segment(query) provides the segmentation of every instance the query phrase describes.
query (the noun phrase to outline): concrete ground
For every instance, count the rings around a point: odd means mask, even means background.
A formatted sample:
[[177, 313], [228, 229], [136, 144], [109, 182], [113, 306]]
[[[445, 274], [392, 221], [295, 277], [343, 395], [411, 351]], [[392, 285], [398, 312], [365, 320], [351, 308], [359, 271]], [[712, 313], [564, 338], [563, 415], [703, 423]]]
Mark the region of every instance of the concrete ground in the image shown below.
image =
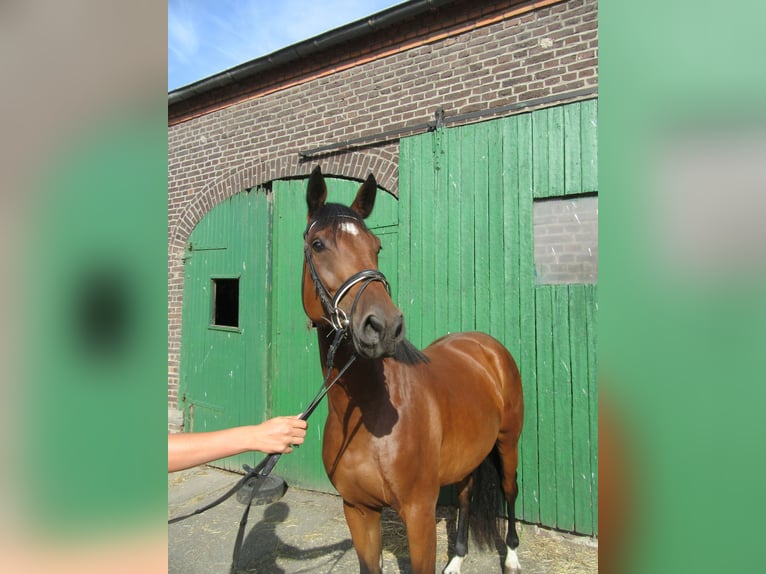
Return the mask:
[[[358, 573], [358, 563], [343, 514], [341, 498], [332, 495], [290, 488], [282, 499], [269, 505], [253, 506], [250, 513], [238, 573]], [[234, 497], [202, 514], [168, 526], [168, 574], [228, 574], [236, 536], [244, 506]], [[593, 539], [560, 534], [521, 523], [518, 555], [524, 574], [591, 574], [598, 571], [597, 545]], [[168, 518], [192, 511], [222, 494], [236, 482], [240, 475], [207, 467], [200, 467], [168, 475]], [[383, 516], [384, 573], [410, 573], [405, 528], [394, 512], [386, 511]], [[437, 512], [437, 567], [439, 572], [445, 567], [451, 554], [455, 528], [455, 509], [440, 507]], [[500, 573], [504, 549], [478, 551], [471, 545], [462, 569], [462, 574], [481, 574]]]

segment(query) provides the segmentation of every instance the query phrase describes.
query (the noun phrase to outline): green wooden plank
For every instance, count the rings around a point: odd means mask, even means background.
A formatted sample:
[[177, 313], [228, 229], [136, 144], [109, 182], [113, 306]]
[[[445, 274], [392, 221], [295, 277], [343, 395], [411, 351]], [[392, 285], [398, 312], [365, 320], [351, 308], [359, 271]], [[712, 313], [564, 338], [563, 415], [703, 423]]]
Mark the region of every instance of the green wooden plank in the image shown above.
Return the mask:
[[589, 352], [587, 335], [586, 300], [585, 285], [569, 285], [569, 313], [570, 321], [569, 344], [571, 351], [572, 389], [573, 476], [574, 484], [574, 530], [579, 533], [588, 535], [593, 534], [593, 518], [590, 457], [591, 453], [589, 406], [588, 357]]
[[[241, 267], [242, 275], [240, 285], [240, 323], [243, 335], [245, 368], [238, 421], [239, 425], [258, 424], [268, 416], [268, 380], [270, 369], [269, 350], [272, 332], [270, 287], [271, 273], [270, 243], [271, 239], [271, 199], [264, 189], [260, 188], [246, 192], [246, 204], [242, 206], [244, 219], [241, 228]], [[253, 452], [241, 454], [236, 461], [238, 469], [243, 464], [255, 465], [260, 455]]]
[[[497, 328], [502, 334], [500, 338], [518, 363], [520, 359], [519, 257], [518, 198], [518, 150], [516, 117], [492, 123], [498, 130], [491, 138], [498, 138], [498, 144], [490, 145], [500, 152], [491, 154], [490, 179], [490, 195], [496, 199], [492, 202], [490, 230], [493, 257], [491, 261], [493, 298], [491, 302], [492, 315], [500, 318]], [[527, 476], [525, 466], [525, 446], [528, 430], [524, 427], [520, 443], [517, 476], [519, 492], [515, 508], [516, 516], [523, 517], [526, 504], [527, 482], [534, 480], [536, 489], [536, 471]], [[536, 437], [536, 428], [528, 433]], [[522, 377], [522, 387], [526, 383]], [[499, 158], [500, 164], [495, 163]]]
[[564, 178], [565, 174], [564, 165], [564, 117], [562, 105], [548, 109], [548, 167], [549, 173], [548, 178], [549, 184], [548, 197], [561, 196], [564, 194], [565, 186]]
[[556, 475], [556, 498], [557, 502], [556, 521], [558, 528], [567, 531], [574, 531], [574, 491], [573, 484], [572, 387], [570, 349], [570, 331], [568, 286], [564, 285], [552, 286], [553, 302], [553, 356], [552, 360], [553, 372], [554, 411]]
[[555, 414], [553, 364], [553, 289], [549, 286], [538, 286], [536, 290], [536, 324], [537, 360], [538, 440], [540, 473], [539, 477], [540, 487], [540, 520], [544, 525], [555, 526], [557, 522], [556, 471]]
[[[456, 198], [459, 190], [453, 169], [456, 165], [459, 175], [459, 165], [453, 157], [460, 158], [459, 147], [454, 142], [459, 141], [455, 130], [440, 129], [433, 133], [431, 141], [433, 190], [430, 202], [424, 201], [423, 208], [431, 219], [432, 233], [428, 254], [433, 260], [433, 278], [426, 289], [434, 289], [429, 292], [425, 291], [427, 298], [432, 300], [433, 317], [432, 332], [427, 338], [426, 344], [450, 331], [460, 330], [460, 314], [459, 297], [449, 294], [459, 289], [459, 274], [451, 269], [458, 269], [459, 253], [454, 253], [450, 262], [450, 251], [457, 248], [453, 227], [455, 219], [455, 213], [459, 214], [460, 205]], [[446, 486], [441, 489], [438, 502], [443, 505], [457, 506], [457, 497], [453, 486]], [[453, 151], [452, 163], [450, 163], [450, 146]]]
[[415, 337], [416, 333], [410, 328], [410, 317], [412, 308], [413, 290], [410, 261], [411, 232], [410, 225], [411, 203], [413, 152], [414, 138], [403, 138], [400, 143], [399, 180], [399, 211], [400, 223], [399, 227], [398, 256], [399, 294], [397, 302], [405, 317], [405, 326], [408, 338], [416, 344]]
[[577, 194], [582, 193], [581, 145], [581, 103], [576, 103], [563, 107], [564, 121], [564, 194]]
[[435, 316], [435, 268], [437, 256], [434, 252], [435, 219], [434, 206], [435, 184], [435, 170], [434, 141], [435, 133], [424, 134], [420, 139], [422, 143], [421, 152], [423, 157], [421, 171], [420, 189], [418, 195], [421, 226], [421, 242], [419, 252], [422, 276], [420, 290], [421, 310], [422, 308], [420, 341], [418, 346], [422, 348], [435, 339], [437, 334]]
[[431, 254], [434, 260], [434, 289], [433, 293], [434, 313], [434, 339], [446, 334], [449, 329], [448, 313], [449, 303], [449, 276], [448, 251], [450, 231], [449, 222], [449, 207], [448, 140], [443, 128], [434, 133], [435, 154], [438, 166], [435, 175], [435, 187], [433, 207], [434, 225], [434, 231]]
[[398, 228], [388, 228], [380, 230], [377, 234], [381, 241], [382, 250], [379, 257], [379, 268], [388, 279], [391, 289], [391, 296], [393, 301], [398, 301], [398, 271], [400, 267], [398, 263]]
[[533, 224], [532, 206], [534, 185], [532, 120], [530, 114], [524, 114], [516, 117], [516, 136], [511, 132], [517, 154], [517, 166], [516, 199], [509, 206], [515, 213], [506, 212], [507, 222], [513, 222], [517, 229], [518, 237], [518, 275], [507, 278], [512, 282], [517, 282], [519, 290], [519, 338], [520, 344], [518, 357], [523, 386], [525, 407], [524, 429], [522, 433], [523, 462], [525, 481], [524, 506], [524, 519], [536, 523], [540, 521], [540, 488], [539, 449], [536, 352]]
[[474, 304], [475, 314], [474, 329], [485, 333], [491, 332], [490, 323], [490, 298], [491, 294], [490, 271], [489, 198], [489, 124], [485, 123], [473, 125], [474, 139], [474, 179], [472, 187], [474, 206], [474, 220], [473, 224], [474, 234]]
[[582, 192], [594, 192], [598, 191], [598, 147], [597, 143], [598, 121], [598, 100], [594, 99], [586, 101], [581, 103], [581, 159], [582, 181]]
[[[503, 342], [518, 362], [521, 355], [521, 328], [520, 324], [521, 314], [520, 301], [521, 271], [519, 213], [519, 141], [517, 117], [511, 117], [501, 122], [502, 156], [501, 185], [499, 203], [494, 203], [492, 211], [500, 214], [502, 229], [493, 228], [491, 236], [499, 235], [500, 245], [496, 247], [502, 251], [502, 288], [499, 293], [503, 305], [504, 329]], [[493, 280], [493, 286], [498, 284]]]
[[474, 205], [475, 159], [476, 133], [470, 126], [465, 128], [458, 128], [461, 134], [461, 155], [460, 200], [461, 204], [460, 223], [460, 275], [461, 331], [470, 331], [475, 329], [476, 311], [475, 251], [475, 209]]
[[488, 264], [489, 272], [488, 278], [489, 282], [488, 307], [482, 312], [487, 314], [489, 319], [488, 332], [505, 344], [506, 348], [510, 348], [506, 342], [505, 325], [505, 313], [506, 286], [505, 278], [504, 261], [504, 237], [505, 227], [503, 219], [504, 213], [503, 164], [504, 159], [502, 130], [500, 122], [489, 122], [487, 136], [487, 151], [488, 155], [487, 182], [488, 195], [486, 208], [488, 213], [487, 236], [487, 242], [489, 250]]
[[596, 352], [597, 348], [597, 328], [598, 306], [597, 289], [595, 285], [587, 285], [585, 289], [587, 298], [586, 311], [586, 328], [588, 344], [588, 379], [591, 453], [591, 470], [593, 521], [594, 521], [593, 534], [598, 536], [598, 371], [598, 365]]
[[[373, 230], [390, 227], [394, 227], [398, 226], [399, 220], [399, 207], [395, 197], [391, 194], [379, 187], [373, 212], [366, 221], [367, 226]], [[351, 182], [354, 197], [355, 197], [361, 183], [356, 181]], [[378, 177], [381, 174], [372, 174]]]
[[179, 405], [184, 413], [184, 430], [191, 431], [193, 421], [191, 407], [192, 403], [190, 399], [194, 392], [193, 388], [194, 382], [193, 374], [194, 370], [192, 363], [194, 357], [199, 356], [201, 339], [190, 334], [202, 330], [200, 314], [197, 310], [201, 298], [195, 294], [202, 290], [200, 279], [201, 274], [195, 270], [198, 265], [197, 260], [187, 248], [184, 266], [184, 299], [182, 315], [182, 329], [179, 365]]
[[422, 183], [425, 167], [424, 162], [430, 163], [430, 152], [428, 160], [424, 157], [424, 137], [413, 138], [410, 171], [409, 201], [410, 205], [410, 248], [409, 271], [411, 279], [411, 293], [409, 303], [409, 311], [407, 317], [407, 330], [416, 346], [422, 347], [425, 342], [423, 336], [424, 297], [423, 290], [423, 242], [422, 209]]
[[493, 286], [503, 285], [499, 300], [492, 298], [493, 310], [497, 301], [497, 308], [502, 310], [502, 341], [518, 362], [520, 351], [518, 293], [518, 250], [519, 233], [517, 224], [518, 210], [518, 161], [517, 122], [515, 116], [496, 122], [500, 154], [493, 154], [493, 159], [499, 158], [500, 166], [494, 165], [489, 168], [496, 174], [491, 175], [491, 194], [497, 194], [491, 204], [492, 219], [490, 233], [495, 242], [493, 246], [493, 270], [497, 269], [497, 279], [492, 281]]
[[460, 129], [447, 130], [448, 151], [447, 156], [448, 168], [448, 213], [449, 231], [447, 244], [448, 280], [447, 298], [448, 302], [447, 327], [447, 332], [458, 332], [462, 330], [461, 311], [461, 248], [460, 227], [462, 203], [461, 198], [461, 172], [462, 171]]
[[533, 156], [532, 173], [533, 171], [533, 194], [534, 198], [544, 198], [550, 196], [550, 185], [549, 180], [550, 174], [548, 164], [549, 162], [548, 109], [543, 109], [531, 113], [532, 130]]

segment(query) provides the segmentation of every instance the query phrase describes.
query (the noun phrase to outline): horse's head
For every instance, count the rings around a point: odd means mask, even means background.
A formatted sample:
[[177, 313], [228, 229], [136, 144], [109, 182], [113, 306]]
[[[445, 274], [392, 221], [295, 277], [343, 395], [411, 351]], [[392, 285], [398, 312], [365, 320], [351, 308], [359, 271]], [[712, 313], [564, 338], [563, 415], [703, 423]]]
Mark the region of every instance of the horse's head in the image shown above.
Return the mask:
[[372, 212], [378, 185], [372, 175], [362, 184], [353, 203], [348, 207], [333, 203], [326, 203], [327, 187], [318, 165], [311, 174], [307, 189], [308, 223], [304, 237], [303, 303], [306, 314], [316, 324], [329, 324], [336, 328], [348, 328], [357, 354], [365, 358], [377, 358], [393, 355], [404, 334], [404, 322], [402, 312], [393, 304], [386, 279], [378, 270], [378, 254], [381, 248], [380, 240], [369, 231], [363, 220]]

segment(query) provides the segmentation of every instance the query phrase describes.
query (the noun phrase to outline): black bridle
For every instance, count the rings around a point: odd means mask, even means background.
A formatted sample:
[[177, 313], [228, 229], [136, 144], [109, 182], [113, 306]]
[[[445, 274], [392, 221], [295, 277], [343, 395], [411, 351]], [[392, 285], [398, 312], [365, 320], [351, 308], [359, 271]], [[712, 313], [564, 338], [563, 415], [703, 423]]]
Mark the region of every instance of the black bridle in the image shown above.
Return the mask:
[[[382, 282], [390, 296], [390, 286], [384, 275], [379, 270], [367, 269], [357, 272], [343, 282], [332, 296], [317, 272], [311, 256], [310, 248], [307, 244], [304, 249], [305, 258], [310, 275], [327, 317], [326, 318], [333, 328], [335, 335], [326, 357], [326, 373], [322, 386], [309, 405], [298, 418], [302, 420], [307, 420], [330, 390], [357, 358], [355, 351], [332, 381], [328, 384], [332, 371], [336, 352], [349, 331], [351, 318], [362, 293], [374, 281]], [[231, 573], [236, 572], [251, 504], [263, 481], [271, 472], [281, 457], [280, 452], [266, 456], [255, 468], [244, 463], [243, 468], [246, 473], [230, 490], [212, 502], [190, 513], [169, 519], [167, 524], [172, 524], [206, 511], [220, 504], [229, 498], [254, 477], [257, 481], [251, 490], [240, 523], [232, 557]], [[340, 303], [353, 286], [361, 282], [361, 286], [355, 297], [348, 314], [340, 307]], [[311, 222], [304, 233], [304, 241], [312, 225], [316, 222]]]

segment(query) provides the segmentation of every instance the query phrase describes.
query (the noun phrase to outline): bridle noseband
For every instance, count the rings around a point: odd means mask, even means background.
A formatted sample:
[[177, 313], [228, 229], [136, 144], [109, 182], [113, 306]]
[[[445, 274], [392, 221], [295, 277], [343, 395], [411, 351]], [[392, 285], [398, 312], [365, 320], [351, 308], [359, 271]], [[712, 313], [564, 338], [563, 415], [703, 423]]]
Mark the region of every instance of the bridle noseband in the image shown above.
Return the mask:
[[[383, 283], [390, 297], [391, 292], [389, 283], [383, 273], [378, 270], [370, 269], [364, 269], [354, 274], [343, 282], [334, 295], [330, 294], [329, 290], [319, 276], [313, 262], [310, 250], [310, 246], [306, 245], [304, 249], [305, 257], [311, 278], [328, 319], [335, 331], [344, 331], [348, 329], [350, 323], [350, 319], [362, 294], [369, 284], [376, 281]], [[339, 305], [341, 301], [354, 285], [363, 283], [355, 297], [348, 315]], [[316, 223], [316, 219], [308, 225], [304, 233], [304, 241], [311, 228]]]

